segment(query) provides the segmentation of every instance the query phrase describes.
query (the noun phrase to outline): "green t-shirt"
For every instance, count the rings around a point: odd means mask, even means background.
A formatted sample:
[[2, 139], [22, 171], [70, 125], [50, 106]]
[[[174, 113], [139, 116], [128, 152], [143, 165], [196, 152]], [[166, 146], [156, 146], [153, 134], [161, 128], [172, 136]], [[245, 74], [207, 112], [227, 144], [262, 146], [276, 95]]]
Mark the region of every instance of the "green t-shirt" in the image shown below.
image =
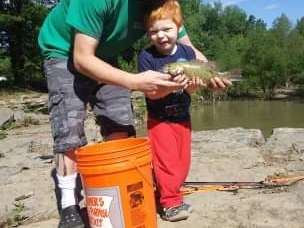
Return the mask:
[[[145, 5], [148, 0], [61, 0], [48, 15], [41, 28], [38, 40], [42, 53], [45, 58], [59, 57], [60, 58], [67, 58], [71, 53], [75, 31], [77, 30], [100, 41], [96, 51], [96, 56], [105, 59], [113, 58], [128, 48], [145, 33], [143, 22], [144, 9], [148, 6]], [[183, 30], [180, 34], [185, 34]]]

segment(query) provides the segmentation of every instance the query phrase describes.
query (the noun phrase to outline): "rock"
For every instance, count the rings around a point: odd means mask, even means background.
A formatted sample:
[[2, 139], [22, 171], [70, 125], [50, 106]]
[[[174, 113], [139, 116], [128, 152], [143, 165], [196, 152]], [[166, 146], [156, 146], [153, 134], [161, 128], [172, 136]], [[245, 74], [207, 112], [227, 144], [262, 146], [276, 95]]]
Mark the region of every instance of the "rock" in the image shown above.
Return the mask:
[[14, 120], [18, 122], [22, 122], [25, 118], [25, 112], [22, 110], [18, 110], [14, 111]]
[[13, 121], [13, 111], [11, 109], [7, 108], [0, 108], [0, 128], [4, 126], [4, 124], [9, 123], [7, 122]]
[[274, 128], [273, 133], [267, 141], [267, 142], [263, 147], [263, 148], [264, 153], [273, 154], [271, 155], [286, 156], [295, 154], [303, 154], [304, 152], [304, 129], [300, 128]]
[[285, 94], [276, 94], [272, 96], [271, 99], [276, 100], [286, 99], [289, 98], [289, 95]]

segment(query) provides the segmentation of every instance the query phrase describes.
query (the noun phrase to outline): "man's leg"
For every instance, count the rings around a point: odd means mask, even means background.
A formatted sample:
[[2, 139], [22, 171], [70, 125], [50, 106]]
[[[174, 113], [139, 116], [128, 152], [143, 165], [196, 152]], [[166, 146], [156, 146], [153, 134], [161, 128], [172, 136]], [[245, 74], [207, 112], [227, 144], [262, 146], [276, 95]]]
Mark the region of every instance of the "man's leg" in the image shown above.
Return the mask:
[[95, 114], [97, 118], [97, 122], [101, 128], [101, 133], [105, 141], [118, 139], [130, 137], [134, 137], [136, 133], [135, 133], [133, 113], [130, 97], [130, 91], [124, 88], [118, 86], [108, 85], [102, 85], [96, 93], [95, 99], [91, 103]]
[[58, 228], [85, 228], [84, 224], [80, 215], [80, 209], [77, 201], [75, 192], [76, 188], [76, 181], [77, 175], [75, 158], [74, 154], [74, 150], [69, 151], [64, 154], [62, 153], [56, 155], [56, 166], [58, 185], [60, 189], [61, 195], [61, 206], [62, 208]]
[[58, 186], [60, 188], [61, 192], [61, 205], [62, 209], [66, 208], [73, 205], [77, 205], [76, 199], [75, 198], [76, 180], [77, 176], [76, 165], [75, 159], [74, 150], [65, 153], [61, 153], [56, 155], [56, 170], [57, 174]]
[[45, 74], [47, 78], [49, 98], [49, 114], [54, 142], [54, 151], [56, 155], [56, 167], [58, 184], [61, 194], [61, 208], [59, 228], [83, 228], [84, 225], [80, 216], [78, 203], [75, 197], [76, 178], [77, 176], [74, 150], [88, 143], [87, 142], [84, 131], [84, 120], [86, 116], [86, 108], [87, 98], [94, 87], [96, 83], [89, 79], [71, 72], [68, 68], [68, 61], [61, 59], [54, 59], [45, 61], [44, 66]]

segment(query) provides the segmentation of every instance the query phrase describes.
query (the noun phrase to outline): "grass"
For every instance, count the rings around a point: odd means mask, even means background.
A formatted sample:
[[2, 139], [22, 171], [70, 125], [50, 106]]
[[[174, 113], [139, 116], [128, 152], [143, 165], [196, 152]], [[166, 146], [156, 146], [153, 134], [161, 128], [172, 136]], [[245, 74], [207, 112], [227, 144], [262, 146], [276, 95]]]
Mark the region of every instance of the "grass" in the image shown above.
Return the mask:
[[27, 217], [21, 214], [24, 212], [25, 208], [25, 204], [19, 201], [15, 201], [14, 203], [14, 207], [6, 221], [6, 225], [9, 227], [16, 227], [22, 224], [23, 221], [27, 219]]
[[7, 133], [5, 131], [1, 130], [0, 131], [0, 140], [5, 139], [7, 137]]

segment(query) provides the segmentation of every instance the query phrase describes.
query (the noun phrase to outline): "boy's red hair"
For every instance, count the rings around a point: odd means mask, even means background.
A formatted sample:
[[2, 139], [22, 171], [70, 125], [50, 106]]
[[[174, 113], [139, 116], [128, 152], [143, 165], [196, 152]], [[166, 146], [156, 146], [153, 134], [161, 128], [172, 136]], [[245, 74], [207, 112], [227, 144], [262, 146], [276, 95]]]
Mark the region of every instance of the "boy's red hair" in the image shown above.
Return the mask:
[[182, 15], [181, 8], [179, 4], [176, 0], [167, 0], [169, 1], [165, 1], [161, 4], [159, 4], [155, 6], [150, 10], [146, 16], [145, 20], [145, 24], [148, 29], [155, 21], [165, 19], [172, 19], [175, 24], [176, 24], [178, 28], [183, 24], [183, 20]]

